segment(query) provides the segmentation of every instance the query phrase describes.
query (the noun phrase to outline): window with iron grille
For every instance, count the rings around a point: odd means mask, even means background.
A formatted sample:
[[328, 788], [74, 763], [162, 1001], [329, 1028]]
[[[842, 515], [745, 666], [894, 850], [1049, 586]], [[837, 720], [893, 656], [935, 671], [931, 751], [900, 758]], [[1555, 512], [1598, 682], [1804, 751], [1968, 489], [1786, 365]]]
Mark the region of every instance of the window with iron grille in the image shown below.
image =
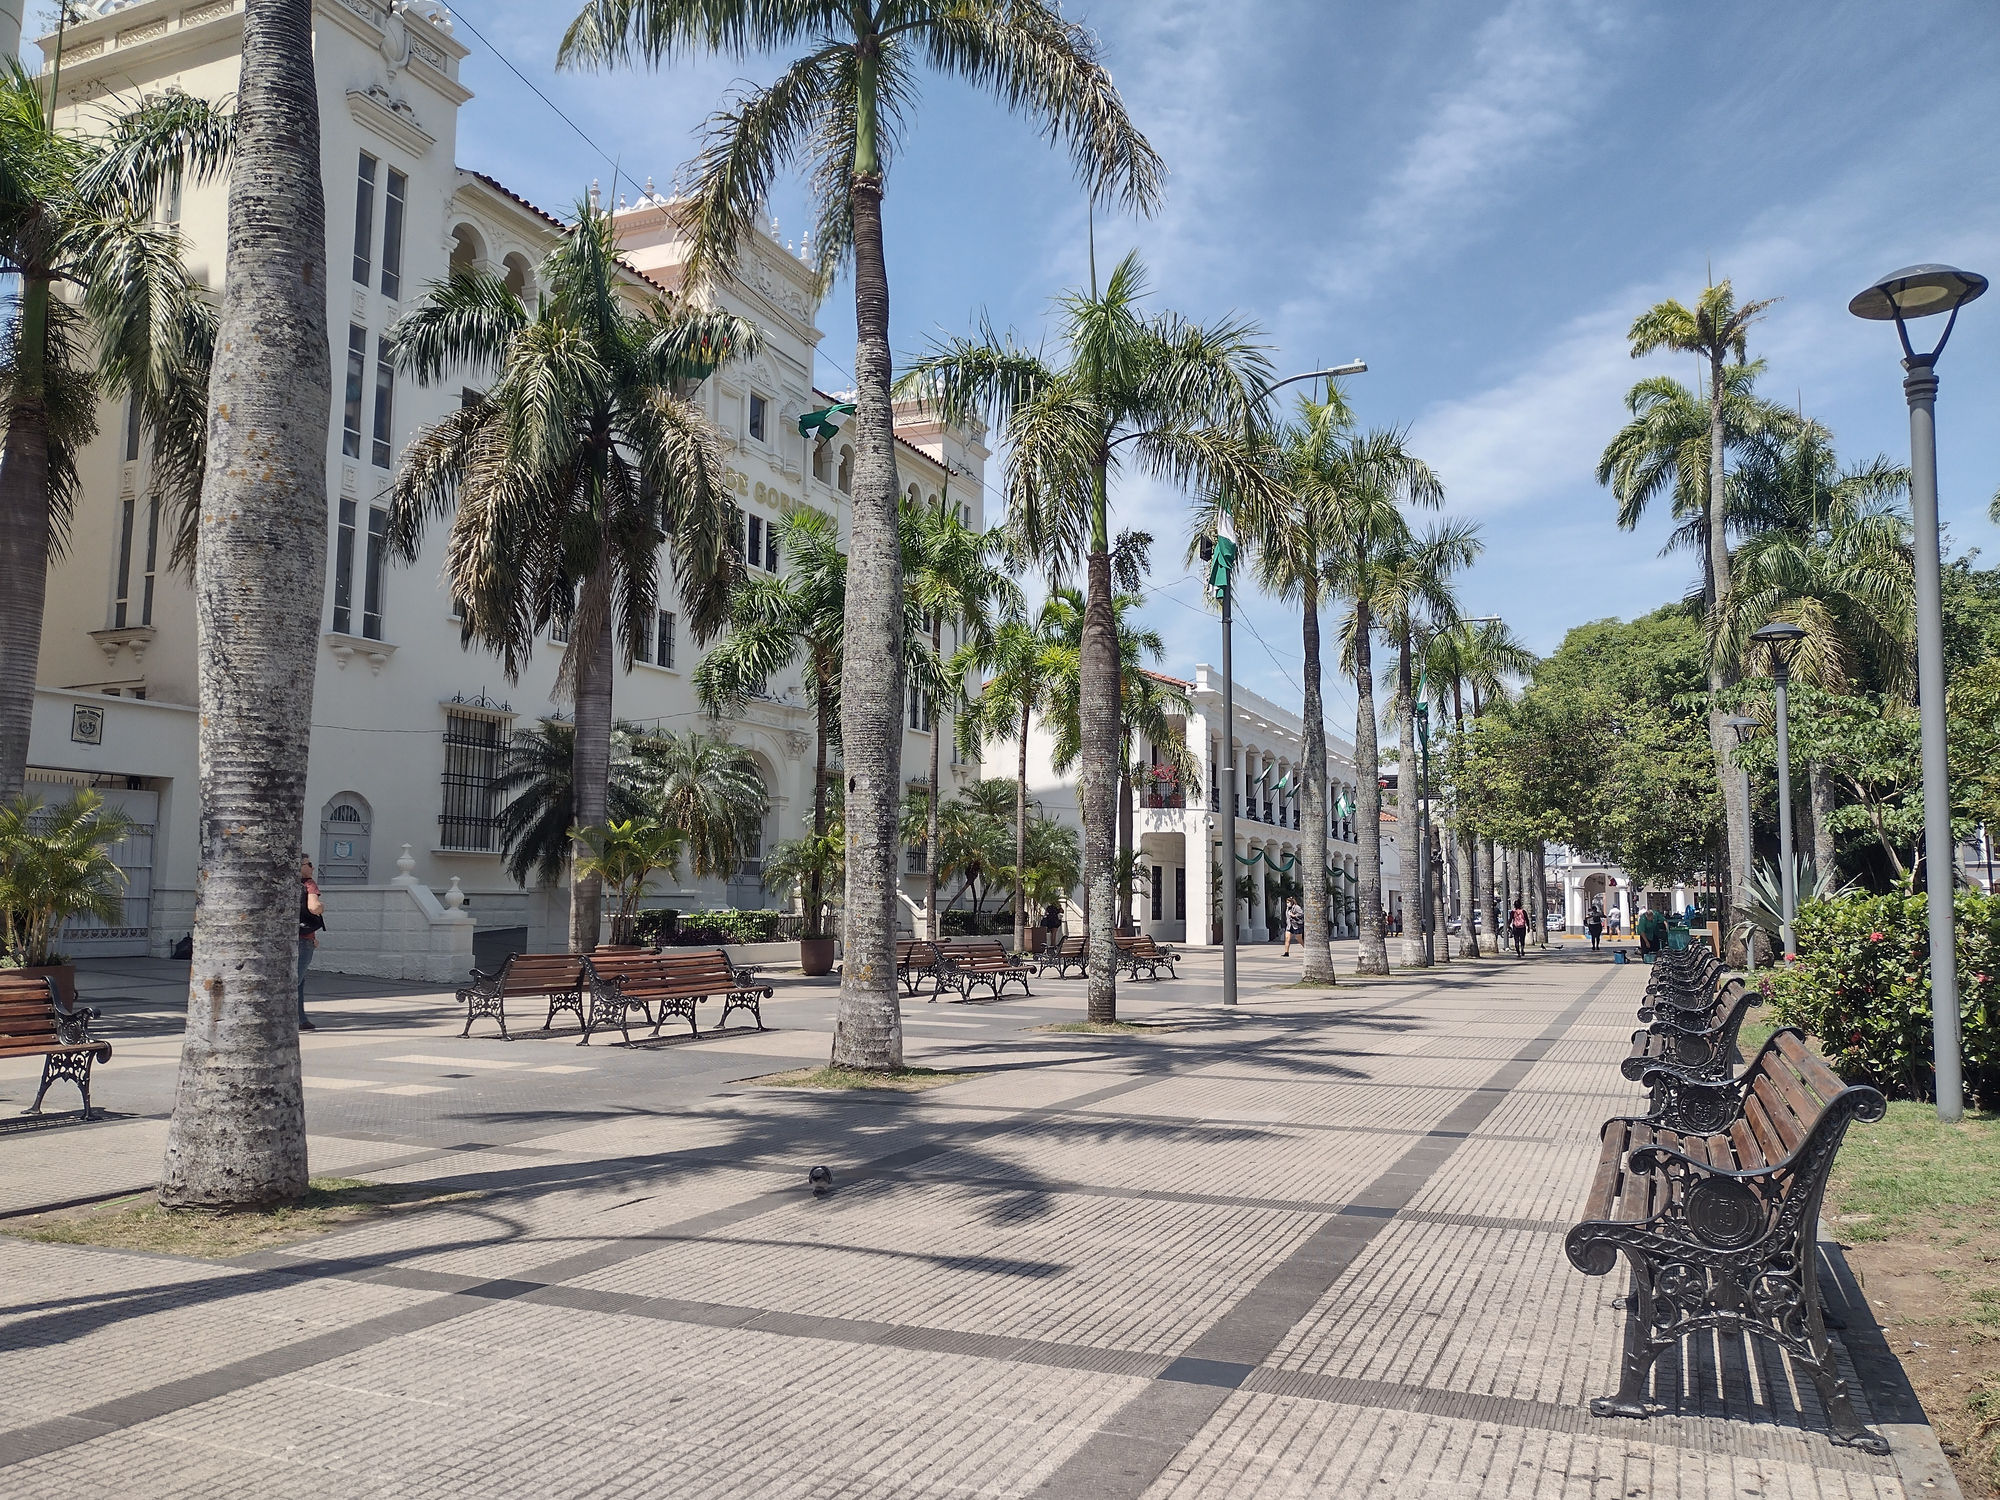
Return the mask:
[[440, 845], [447, 849], [481, 852], [497, 852], [499, 796], [493, 785], [501, 772], [510, 736], [506, 725], [502, 720], [446, 709]]

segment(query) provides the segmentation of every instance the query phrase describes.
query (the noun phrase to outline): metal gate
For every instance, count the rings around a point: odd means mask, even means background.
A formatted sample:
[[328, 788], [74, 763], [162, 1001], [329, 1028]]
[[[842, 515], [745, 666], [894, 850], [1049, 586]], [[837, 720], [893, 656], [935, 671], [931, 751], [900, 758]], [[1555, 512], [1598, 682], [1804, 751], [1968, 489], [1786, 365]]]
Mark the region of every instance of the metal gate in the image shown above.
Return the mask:
[[125, 874], [122, 918], [113, 926], [92, 917], [74, 919], [63, 926], [58, 946], [68, 957], [143, 956], [149, 953], [150, 910], [154, 836], [157, 824], [159, 795], [156, 791], [99, 788], [107, 807], [124, 813], [135, 825], [129, 836], [110, 850], [113, 860]]

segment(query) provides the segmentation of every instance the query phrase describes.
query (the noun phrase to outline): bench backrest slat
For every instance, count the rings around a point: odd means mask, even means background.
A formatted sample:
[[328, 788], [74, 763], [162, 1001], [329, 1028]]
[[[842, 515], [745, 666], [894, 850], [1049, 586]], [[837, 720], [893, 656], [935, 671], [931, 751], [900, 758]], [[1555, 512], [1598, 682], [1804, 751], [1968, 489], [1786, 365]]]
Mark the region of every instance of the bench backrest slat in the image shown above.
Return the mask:
[[0, 1044], [33, 1045], [57, 1041], [59, 1037], [56, 1023], [58, 1002], [52, 980], [47, 976], [14, 976], [0, 979]]
[[592, 955], [591, 970], [603, 981], [619, 981], [626, 990], [732, 988], [741, 982], [727, 955], [719, 948], [681, 949], [658, 953]]

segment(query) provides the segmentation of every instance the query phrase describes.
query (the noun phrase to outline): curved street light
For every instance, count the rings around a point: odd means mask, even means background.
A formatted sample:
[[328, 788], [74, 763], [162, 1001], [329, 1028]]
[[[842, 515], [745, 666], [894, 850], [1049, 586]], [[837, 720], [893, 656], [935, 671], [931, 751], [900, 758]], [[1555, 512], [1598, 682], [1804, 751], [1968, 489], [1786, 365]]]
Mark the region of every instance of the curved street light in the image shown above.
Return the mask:
[[[1892, 272], [1852, 298], [1848, 310], [1861, 319], [1895, 322], [1904, 354], [1904, 389], [1911, 422], [1911, 496], [1925, 827], [1925, 856], [1933, 1006], [1934, 1062], [1938, 1117], [1948, 1124], [1962, 1119], [1963, 1097], [1952, 884], [1954, 855], [1950, 821], [1945, 713], [1946, 677], [1944, 666], [1935, 434], [1936, 365], [1962, 307], [1988, 290], [1985, 276], [1929, 262]], [[1910, 342], [1907, 320], [1948, 313], [1944, 333], [1930, 352], [1919, 354]]]

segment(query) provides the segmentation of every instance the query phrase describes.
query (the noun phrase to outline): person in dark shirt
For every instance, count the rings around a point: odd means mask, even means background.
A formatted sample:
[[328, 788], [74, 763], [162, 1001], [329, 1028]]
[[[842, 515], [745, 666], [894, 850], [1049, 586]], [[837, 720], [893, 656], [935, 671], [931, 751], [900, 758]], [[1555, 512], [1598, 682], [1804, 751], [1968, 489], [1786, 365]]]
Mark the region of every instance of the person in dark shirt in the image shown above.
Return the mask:
[[298, 1028], [303, 1031], [317, 1030], [306, 1011], [305, 1002], [306, 976], [313, 960], [318, 941], [318, 935], [325, 927], [323, 902], [315, 878], [312, 860], [302, 854], [297, 965]]

